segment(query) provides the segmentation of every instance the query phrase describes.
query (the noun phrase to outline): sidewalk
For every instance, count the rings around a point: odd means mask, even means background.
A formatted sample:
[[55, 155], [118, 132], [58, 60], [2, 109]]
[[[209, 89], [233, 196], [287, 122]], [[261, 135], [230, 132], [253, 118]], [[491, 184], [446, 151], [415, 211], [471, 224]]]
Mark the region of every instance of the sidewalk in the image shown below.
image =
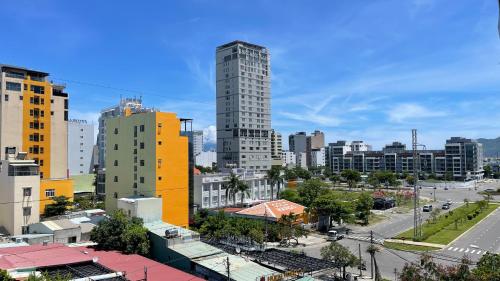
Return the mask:
[[390, 239], [387, 239], [384, 241], [388, 242], [404, 244], [421, 246], [425, 246], [439, 248], [443, 249], [443, 248], [447, 247], [447, 245], [431, 243], [423, 242], [417, 242], [409, 240]]

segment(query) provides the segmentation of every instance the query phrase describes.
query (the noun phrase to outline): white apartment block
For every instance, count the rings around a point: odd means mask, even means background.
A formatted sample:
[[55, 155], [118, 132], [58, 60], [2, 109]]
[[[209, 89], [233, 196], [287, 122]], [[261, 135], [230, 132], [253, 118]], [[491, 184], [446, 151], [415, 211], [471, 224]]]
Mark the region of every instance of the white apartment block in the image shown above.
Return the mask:
[[205, 151], [203, 152], [202, 152], [195, 157], [195, 165], [199, 166], [212, 168], [217, 162], [217, 153], [214, 151]]
[[[225, 185], [228, 181], [230, 174], [228, 173], [218, 173], [214, 174], [210, 174], [194, 175], [194, 204], [199, 208], [208, 209], [229, 206], [233, 206], [233, 197], [227, 198]], [[250, 196], [245, 195], [244, 202], [245, 205], [250, 205], [271, 199], [271, 187], [267, 179], [266, 173], [250, 171], [251, 170], [237, 169], [233, 169], [233, 172], [238, 176], [240, 180], [245, 181], [250, 187]], [[236, 205], [240, 204], [241, 200], [241, 193], [236, 193]], [[277, 190], [275, 188], [274, 193], [274, 197], [276, 197]]]
[[270, 88], [270, 57], [268, 49], [264, 47], [240, 41], [235, 41], [216, 47], [216, 87], [217, 151], [217, 164], [221, 171], [231, 168], [241, 168], [260, 171], [268, 170], [271, 166], [271, 110], [270, 101], [271, 97]]
[[201, 131], [194, 131], [192, 132], [193, 136], [193, 156], [197, 157], [196, 156], [203, 152], [203, 131], [199, 130]]
[[94, 145], [94, 125], [84, 120], [71, 119], [68, 124], [68, 161], [69, 175], [71, 176], [92, 173], [93, 167], [92, 168]]
[[311, 166], [314, 167], [322, 167], [326, 165], [325, 148], [323, 147], [324, 148], [314, 149], [311, 152]]
[[275, 166], [281, 166], [282, 164], [282, 150], [283, 152], [282, 143], [282, 137], [281, 133], [277, 132], [273, 129], [271, 132], [271, 151], [272, 165]]
[[26, 154], [19, 153], [16, 157], [15, 152], [15, 148], [6, 148], [6, 160], [0, 160], [0, 227], [3, 227], [8, 233], [3, 234], [17, 235], [26, 234], [28, 225], [39, 221], [40, 184], [39, 167], [34, 160], [25, 160]]
[[282, 166], [285, 167], [295, 167], [296, 165], [296, 156], [294, 152], [290, 151], [283, 151], [282, 154]]
[[300, 167], [304, 169], [307, 169], [307, 153], [305, 152], [298, 152], [300, 153], [296, 153], [296, 167]]

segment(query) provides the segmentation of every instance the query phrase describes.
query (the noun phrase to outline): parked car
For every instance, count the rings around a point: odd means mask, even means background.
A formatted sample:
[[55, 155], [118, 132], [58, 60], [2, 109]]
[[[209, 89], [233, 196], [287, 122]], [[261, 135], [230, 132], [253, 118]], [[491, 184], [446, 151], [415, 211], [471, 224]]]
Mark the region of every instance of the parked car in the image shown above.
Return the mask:
[[446, 201], [446, 205], [447, 204], [451, 206], [452, 204], [452, 200], [451, 199], [447, 199]]
[[433, 207], [431, 206], [433, 205], [424, 205], [423, 208], [423, 212], [431, 212]]
[[330, 241], [335, 241], [340, 240], [344, 238], [344, 235], [339, 234], [338, 231], [334, 230], [329, 230], [327, 236], [328, 234], [327, 240]]
[[442, 206], [443, 211], [444, 210], [448, 210], [450, 207], [450, 205], [446, 203], [445, 202]]

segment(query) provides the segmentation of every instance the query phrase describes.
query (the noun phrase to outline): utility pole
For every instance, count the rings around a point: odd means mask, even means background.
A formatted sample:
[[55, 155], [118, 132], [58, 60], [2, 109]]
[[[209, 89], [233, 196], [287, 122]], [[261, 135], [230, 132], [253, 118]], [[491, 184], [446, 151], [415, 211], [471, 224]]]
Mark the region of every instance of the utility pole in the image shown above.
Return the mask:
[[398, 280], [397, 275], [398, 271], [397, 273], [397, 268], [394, 268], [395, 279], [393, 280], [397, 281]]
[[148, 267], [144, 266], [144, 276], [145, 276], [144, 280], [147, 281], [148, 280], [147, 273], [147, 268]]
[[227, 280], [229, 281], [231, 280], [230, 275], [230, 264], [229, 257], [228, 255], [226, 260], [227, 272]]
[[417, 238], [421, 237], [421, 217], [419, 203], [419, 197], [420, 191], [418, 187], [417, 188], [418, 182], [418, 171], [419, 165], [417, 147], [418, 146], [417, 141], [417, 130], [412, 128], [412, 139], [413, 161], [413, 166], [414, 188], [414, 230], [413, 241], [417, 240]]
[[[370, 253], [370, 257], [371, 271], [371, 278], [374, 279], [374, 270], [373, 266], [374, 268], [373, 259], [373, 255], [374, 254]], [[372, 248], [373, 246], [373, 232], [371, 229], [370, 234], [370, 242]]]
[[359, 254], [359, 265], [360, 273], [360, 277], [362, 277], [362, 266], [363, 262], [362, 264], [361, 251], [361, 246], [359, 242], [358, 246]]

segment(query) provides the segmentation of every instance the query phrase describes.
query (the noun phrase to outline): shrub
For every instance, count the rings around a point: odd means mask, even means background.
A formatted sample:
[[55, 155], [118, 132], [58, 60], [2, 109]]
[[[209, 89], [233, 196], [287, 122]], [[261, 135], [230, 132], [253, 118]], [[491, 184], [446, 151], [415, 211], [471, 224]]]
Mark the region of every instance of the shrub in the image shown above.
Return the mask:
[[467, 216], [468, 220], [472, 220], [473, 216], [470, 214], [468, 215]]

